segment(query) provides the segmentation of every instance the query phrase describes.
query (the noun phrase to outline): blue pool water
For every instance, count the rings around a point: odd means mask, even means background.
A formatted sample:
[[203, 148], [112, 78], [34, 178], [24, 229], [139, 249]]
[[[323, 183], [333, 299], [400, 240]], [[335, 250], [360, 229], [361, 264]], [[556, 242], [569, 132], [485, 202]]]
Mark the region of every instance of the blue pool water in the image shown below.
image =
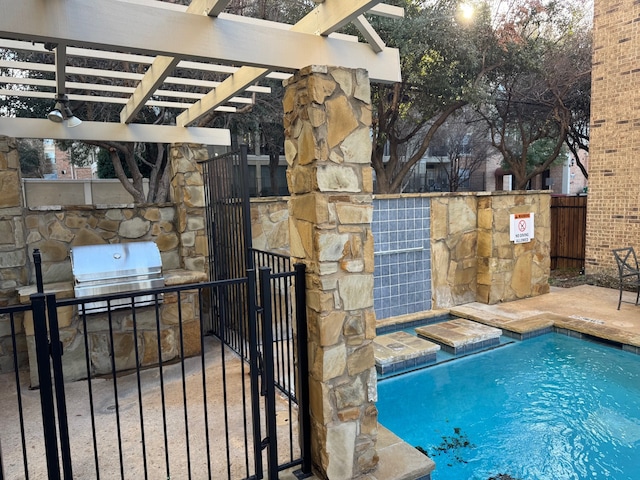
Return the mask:
[[640, 480], [640, 357], [602, 345], [557, 334], [549, 334], [422, 370], [379, 381], [379, 422], [413, 446], [421, 446], [437, 464], [432, 480], [487, 480], [500, 474], [523, 480], [601, 479], [622, 480]]

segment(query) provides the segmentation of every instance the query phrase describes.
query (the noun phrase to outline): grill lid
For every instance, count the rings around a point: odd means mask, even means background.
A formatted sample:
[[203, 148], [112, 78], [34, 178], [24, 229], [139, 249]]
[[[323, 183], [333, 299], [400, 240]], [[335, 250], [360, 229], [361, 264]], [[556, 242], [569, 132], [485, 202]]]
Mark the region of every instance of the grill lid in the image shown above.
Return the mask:
[[75, 284], [82, 283], [95, 282], [108, 283], [114, 279], [121, 279], [125, 277], [161, 275], [162, 269], [161, 257], [156, 243], [147, 241], [116, 244], [90, 245], [73, 247], [70, 253]]

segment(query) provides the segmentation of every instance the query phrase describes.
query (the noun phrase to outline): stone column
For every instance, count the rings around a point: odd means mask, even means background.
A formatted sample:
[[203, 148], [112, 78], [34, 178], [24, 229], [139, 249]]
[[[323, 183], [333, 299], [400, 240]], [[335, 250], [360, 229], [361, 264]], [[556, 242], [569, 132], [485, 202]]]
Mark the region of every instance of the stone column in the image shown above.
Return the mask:
[[201, 168], [197, 162], [205, 160], [209, 157], [206, 149], [203, 145], [180, 144], [173, 144], [170, 150], [171, 174], [171, 199], [176, 208], [176, 226], [180, 240], [180, 246], [181, 266], [187, 270], [202, 272], [208, 274], [208, 247], [205, 220], [205, 201], [203, 177]]
[[[506, 193], [478, 194], [477, 294], [476, 301], [488, 304], [492, 304], [540, 295], [549, 292], [548, 282], [550, 263], [550, 198], [549, 191], [535, 193]], [[534, 213], [535, 239], [526, 243], [516, 244], [510, 240], [510, 215], [519, 213]]]
[[[0, 208], [0, 307], [18, 303], [18, 288], [27, 284], [28, 280], [28, 252], [25, 239], [25, 227], [23, 217], [23, 204], [22, 187], [18, 152], [15, 139], [7, 137], [0, 136]], [[13, 371], [11, 328], [9, 318], [0, 318], [0, 373]], [[19, 336], [17, 340], [19, 361], [21, 365], [27, 363], [26, 345], [23, 333], [22, 316], [18, 314], [15, 327]]]
[[376, 468], [377, 410], [375, 406], [377, 388], [372, 341], [375, 335], [375, 315], [373, 309], [373, 292], [372, 183], [370, 130], [371, 122], [370, 86], [366, 71], [319, 66], [312, 66], [301, 70], [286, 82], [284, 101], [285, 150], [288, 165], [287, 178], [291, 197], [289, 205], [291, 253], [294, 261], [303, 261], [307, 267], [307, 292], [310, 369], [312, 459], [319, 474], [333, 480], [359, 478]]

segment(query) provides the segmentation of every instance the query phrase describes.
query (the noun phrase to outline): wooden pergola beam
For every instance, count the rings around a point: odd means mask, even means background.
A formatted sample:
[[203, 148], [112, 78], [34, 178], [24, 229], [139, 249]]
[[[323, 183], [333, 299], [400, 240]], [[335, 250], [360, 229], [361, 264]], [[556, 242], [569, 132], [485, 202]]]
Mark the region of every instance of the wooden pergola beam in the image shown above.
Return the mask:
[[365, 15], [361, 15], [356, 18], [352, 20], [352, 22], [360, 32], [363, 36], [367, 42], [376, 53], [382, 52], [385, 47], [386, 46], [384, 42], [372, 26], [364, 16]]
[[187, 11], [191, 13], [206, 15], [212, 17], [217, 17], [226, 7], [230, 2], [230, 0], [192, 0], [190, 5], [188, 6]]
[[[134, 92], [120, 114], [120, 121], [123, 123], [130, 123], [144, 106], [148, 100], [160, 86], [179, 62], [178, 58], [163, 56], [158, 56], [154, 60], [142, 79], [136, 87]], [[216, 17], [226, 6], [230, 0], [193, 0], [186, 10], [187, 13], [193, 13]]]
[[[291, 31], [327, 35], [331, 33], [340, 26], [350, 22], [361, 12], [369, 9], [382, 0], [359, 0], [351, 2], [346, 2], [339, 0], [325, 0], [290, 29]], [[179, 115], [176, 119], [177, 125], [186, 126], [192, 124], [242, 89], [268, 74], [268, 69], [249, 67], [243, 67], [225, 80], [221, 86], [210, 92], [193, 106]], [[369, 23], [363, 18], [357, 24], [366, 32], [365, 37], [372, 42], [373, 50], [377, 53], [381, 53], [384, 48], [384, 44], [380, 38], [375, 32]]]
[[291, 30], [300, 32], [311, 33], [318, 35], [326, 36], [342, 27], [383, 1], [381, 0], [355, 0], [351, 1], [335, 0], [327, 0], [319, 4], [310, 12], [292, 27]]
[[268, 73], [267, 69], [252, 67], [242, 67], [235, 73], [229, 77], [216, 88], [208, 93], [201, 99], [188, 109], [176, 117], [176, 124], [179, 126], [186, 126], [191, 124], [199, 119], [228, 100], [251, 84], [264, 76]]
[[175, 143], [195, 143], [208, 145], [231, 146], [230, 132], [226, 129], [202, 128], [192, 127], [188, 128], [165, 125], [128, 124], [83, 121], [80, 125], [72, 128], [66, 126], [62, 123], [55, 123], [45, 119], [0, 117], [0, 131], [5, 135], [17, 138], [48, 138], [58, 140], [135, 142], [165, 143], [169, 140]]
[[149, 99], [162, 84], [173, 69], [178, 64], [179, 59], [174, 57], [158, 56], [151, 65], [138, 84], [124, 107], [120, 113], [120, 121], [123, 123], [130, 123], [145, 105]]

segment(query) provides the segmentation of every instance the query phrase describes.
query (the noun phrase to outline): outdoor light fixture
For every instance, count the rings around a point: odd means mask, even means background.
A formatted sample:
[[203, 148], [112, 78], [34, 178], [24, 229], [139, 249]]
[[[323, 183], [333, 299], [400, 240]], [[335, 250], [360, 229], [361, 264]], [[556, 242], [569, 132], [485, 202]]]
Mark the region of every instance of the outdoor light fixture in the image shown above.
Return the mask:
[[68, 97], [64, 94], [57, 94], [56, 101], [54, 109], [48, 113], [48, 119], [55, 123], [61, 123], [66, 120], [66, 127], [74, 127], [79, 125], [83, 122], [75, 116], [68, 105]]

